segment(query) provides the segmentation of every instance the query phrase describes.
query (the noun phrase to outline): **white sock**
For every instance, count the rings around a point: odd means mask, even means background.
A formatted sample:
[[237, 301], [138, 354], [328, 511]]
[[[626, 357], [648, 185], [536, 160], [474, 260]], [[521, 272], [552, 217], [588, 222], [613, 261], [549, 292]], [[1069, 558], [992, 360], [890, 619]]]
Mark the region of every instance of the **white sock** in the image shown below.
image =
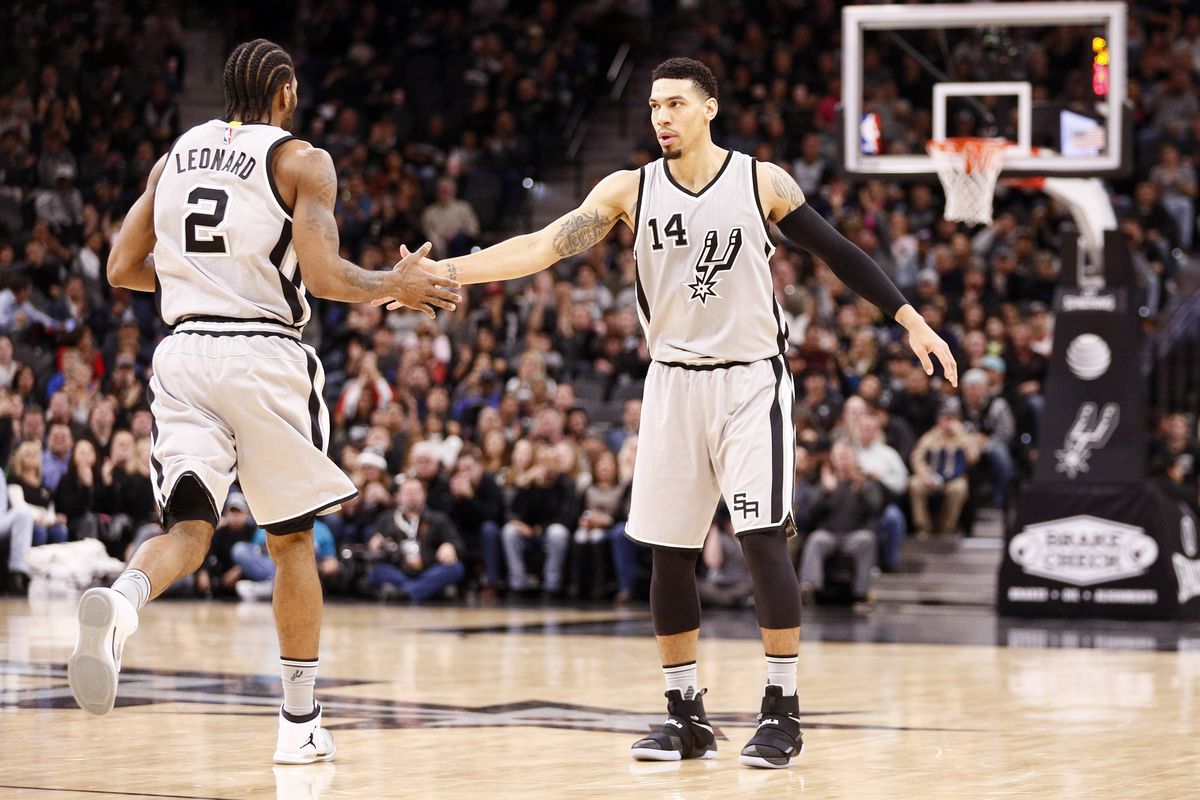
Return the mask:
[[697, 691], [697, 662], [693, 661], [688, 663], [662, 667], [668, 691], [678, 689], [684, 699], [692, 699]]
[[287, 713], [298, 716], [309, 716], [315, 711], [314, 690], [318, 667], [318, 659], [303, 660], [280, 658], [281, 676], [284, 695], [284, 709]]
[[798, 655], [786, 656], [768, 655], [766, 656], [767, 668], [767, 685], [781, 686], [783, 697], [788, 697], [797, 693], [797, 681]]
[[151, 585], [148, 577], [142, 571], [135, 569], [128, 569], [122, 573], [114, 583], [111, 588], [128, 599], [135, 611], [139, 610], [149, 601], [151, 594]]

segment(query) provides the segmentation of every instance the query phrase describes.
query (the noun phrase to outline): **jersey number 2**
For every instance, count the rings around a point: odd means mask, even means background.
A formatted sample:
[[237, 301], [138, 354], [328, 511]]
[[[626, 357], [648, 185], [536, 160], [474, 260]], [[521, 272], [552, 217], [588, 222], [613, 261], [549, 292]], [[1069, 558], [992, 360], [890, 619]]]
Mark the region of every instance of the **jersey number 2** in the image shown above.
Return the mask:
[[227, 237], [218, 231], [224, 228], [229, 198], [228, 192], [224, 189], [208, 186], [196, 186], [188, 193], [185, 207], [191, 211], [184, 216], [184, 252], [189, 255], [230, 255]]

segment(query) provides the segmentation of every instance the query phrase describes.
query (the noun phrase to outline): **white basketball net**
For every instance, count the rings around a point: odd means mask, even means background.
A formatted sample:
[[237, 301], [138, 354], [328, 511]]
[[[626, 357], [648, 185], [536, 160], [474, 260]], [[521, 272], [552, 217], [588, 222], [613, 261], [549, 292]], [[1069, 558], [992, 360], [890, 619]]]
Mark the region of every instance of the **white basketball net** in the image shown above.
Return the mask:
[[944, 219], [972, 224], [990, 224], [992, 220], [993, 195], [1009, 142], [1003, 139], [965, 138], [949, 138], [942, 140], [930, 140], [927, 144], [927, 151], [933, 161], [945, 193], [946, 201]]

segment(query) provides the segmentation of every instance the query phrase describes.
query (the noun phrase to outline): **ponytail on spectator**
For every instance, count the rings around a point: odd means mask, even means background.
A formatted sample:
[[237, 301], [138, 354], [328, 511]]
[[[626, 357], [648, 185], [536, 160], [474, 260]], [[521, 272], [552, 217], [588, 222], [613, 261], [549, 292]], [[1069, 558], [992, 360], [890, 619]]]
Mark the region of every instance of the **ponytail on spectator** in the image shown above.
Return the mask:
[[290, 83], [295, 74], [294, 62], [288, 53], [278, 45], [268, 40], [261, 38], [239, 44], [231, 53], [226, 63], [223, 77], [226, 120], [253, 121], [269, 115], [273, 97], [281, 87]]

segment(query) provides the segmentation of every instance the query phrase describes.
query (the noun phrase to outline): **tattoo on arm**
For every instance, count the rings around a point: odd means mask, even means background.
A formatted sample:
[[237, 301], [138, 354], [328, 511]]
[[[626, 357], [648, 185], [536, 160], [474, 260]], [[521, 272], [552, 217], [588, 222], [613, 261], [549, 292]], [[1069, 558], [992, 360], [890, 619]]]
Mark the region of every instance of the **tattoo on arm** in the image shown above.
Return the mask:
[[447, 276], [449, 280], [458, 282], [458, 268], [456, 264], [451, 261], [447, 266]]
[[584, 251], [602, 240], [612, 226], [612, 221], [599, 212], [599, 211], [575, 214], [564, 222], [556, 233], [553, 242], [555, 251], [561, 259]]
[[799, 207], [803, 201], [802, 194], [794, 179], [778, 165], [767, 162], [768, 169], [772, 186], [778, 197], [785, 202], [787, 209], [781, 217]]
[[316, 202], [309, 204], [306, 222], [322, 235], [325, 240], [335, 245], [339, 243], [339, 236], [333, 211], [337, 195], [338, 181], [336, 171], [330, 164], [328, 168], [324, 170], [315, 178], [314, 194]]

